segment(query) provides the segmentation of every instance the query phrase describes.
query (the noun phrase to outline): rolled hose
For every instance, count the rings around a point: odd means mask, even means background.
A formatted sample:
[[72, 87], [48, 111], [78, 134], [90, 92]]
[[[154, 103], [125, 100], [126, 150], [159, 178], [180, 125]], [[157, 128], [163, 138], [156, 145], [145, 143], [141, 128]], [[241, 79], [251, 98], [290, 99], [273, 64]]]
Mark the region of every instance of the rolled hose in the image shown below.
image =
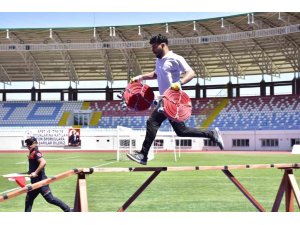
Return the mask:
[[183, 91], [182, 90], [176, 91], [169, 88], [164, 92], [163, 99], [163, 103], [164, 113], [166, 117], [174, 121], [178, 122], [182, 122], [186, 120], [191, 116], [192, 108], [192, 104], [190, 99], [188, 95]]
[[123, 94], [123, 98], [128, 107], [137, 111], [142, 111], [148, 109], [151, 105], [154, 99], [154, 93], [151, 87], [146, 84], [142, 84], [141, 82], [132, 82], [134, 83], [129, 83], [125, 89]]

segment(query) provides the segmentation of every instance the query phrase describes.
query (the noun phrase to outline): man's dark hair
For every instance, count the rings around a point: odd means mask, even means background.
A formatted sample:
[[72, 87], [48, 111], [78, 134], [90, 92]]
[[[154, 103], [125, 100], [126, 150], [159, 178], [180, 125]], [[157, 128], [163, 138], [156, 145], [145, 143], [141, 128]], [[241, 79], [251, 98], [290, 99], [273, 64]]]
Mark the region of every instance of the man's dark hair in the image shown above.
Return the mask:
[[37, 139], [36, 138], [32, 136], [33, 137], [30, 137], [25, 140], [26, 146], [30, 146], [35, 143], [37, 143]]
[[157, 44], [166, 43], [168, 46], [168, 40], [166, 36], [159, 34], [158, 35], [151, 37], [150, 42], [150, 44]]

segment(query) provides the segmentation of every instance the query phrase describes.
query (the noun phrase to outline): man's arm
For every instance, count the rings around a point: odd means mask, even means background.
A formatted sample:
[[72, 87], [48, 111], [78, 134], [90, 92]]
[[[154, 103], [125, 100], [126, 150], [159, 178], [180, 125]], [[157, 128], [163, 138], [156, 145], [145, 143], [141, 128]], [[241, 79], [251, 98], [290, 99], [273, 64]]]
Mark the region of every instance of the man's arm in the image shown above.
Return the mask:
[[184, 77], [180, 79], [179, 82], [172, 83], [170, 87], [173, 90], [177, 91], [181, 90], [181, 86], [187, 83], [195, 77], [195, 72], [192, 70], [190, 70], [186, 72], [183, 76]]
[[41, 158], [37, 160], [39, 162], [39, 166], [38, 167], [35, 171], [30, 174], [32, 178], [33, 177], [37, 177], [39, 173], [46, 165], [46, 160], [43, 158]]
[[180, 79], [180, 81], [181, 85], [185, 84], [192, 80], [195, 76], [195, 74], [194, 70], [190, 70], [188, 71], [184, 74], [182, 79]]
[[156, 71], [152, 71], [152, 72], [136, 76], [136, 77], [131, 78], [131, 80], [132, 82], [146, 80], [156, 79], [157, 77], [156, 73], [154, 72]]

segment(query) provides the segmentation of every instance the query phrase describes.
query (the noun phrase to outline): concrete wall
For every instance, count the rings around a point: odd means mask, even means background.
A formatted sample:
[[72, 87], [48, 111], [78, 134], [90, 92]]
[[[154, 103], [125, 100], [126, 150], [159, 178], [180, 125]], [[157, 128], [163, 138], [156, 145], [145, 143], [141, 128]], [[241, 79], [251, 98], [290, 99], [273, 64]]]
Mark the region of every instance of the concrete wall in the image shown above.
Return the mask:
[[[65, 144], [61, 145], [51, 144], [40, 144], [40, 150], [61, 150], [65, 149], [74, 150], [116, 150], [119, 148], [118, 143], [118, 139], [134, 139], [136, 142], [136, 148], [132, 147], [132, 149], [140, 150], [142, 144], [145, 136], [145, 130], [137, 131], [118, 131], [115, 129], [107, 129], [91, 128], [81, 129], [80, 133], [81, 139], [81, 147], [73, 147], [67, 146], [68, 138], [68, 131], [70, 127], [66, 127], [60, 128], [56, 127], [30, 128], [18, 128], [14, 127], [10, 128], [4, 127], [0, 127], [0, 150], [18, 150], [27, 149], [21, 144], [26, 138], [26, 134], [30, 133], [39, 138], [34, 132], [47, 133], [48, 129], [50, 134], [52, 131], [57, 137], [57, 132], [59, 132], [59, 136], [65, 140]], [[300, 130], [291, 130], [279, 131], [275, 131], [221, 131], [224, 140], [225, 150], [243, 150], [247, 151], [260, 150], [268, 150], [281, 151], [292, 150], [292, 146], [290, 146], [291, 140], [293, 138], [300, 138]], [[172, 132], [158, 132], [156, 139], [164, 139], [164, 146], [155, 148], [159, 150], [174, 150], [175, 143], [175, 139], [192, 139], [192, 148], [185, 147], [181, 147], [181, 149], [190, 150], [218, 150], [218, 147], [213, 146], [211, 147], [204, 146], [204, 138], [179, 138]], [[250, 147], [232, 147], [232, 139], [249, 139]], [[261, 139], [278, 139], [279, 143], [279, 147], [265, 147], [261, 146]]]

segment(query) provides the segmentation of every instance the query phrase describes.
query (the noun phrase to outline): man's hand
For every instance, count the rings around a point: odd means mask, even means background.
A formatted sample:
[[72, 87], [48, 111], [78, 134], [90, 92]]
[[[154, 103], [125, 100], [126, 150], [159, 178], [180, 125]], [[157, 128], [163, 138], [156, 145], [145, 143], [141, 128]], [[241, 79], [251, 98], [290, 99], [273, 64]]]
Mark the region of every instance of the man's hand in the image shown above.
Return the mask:
[[177, 83], [172, 83], [170, 87], [172, 90], [179, 91], [181, 88], [181, 83], [179, 82], [175, 82]]
[[139, 81], [141, 82], [143, 80], [142, 75], [137, 75], [139, 76], [136, 76], [130, 79], [130, 83], [136, 82]]
[[30, 178], [31, 176], [33, 178], [38, 176], [37, 173], [33, 172], [30, 174]]

